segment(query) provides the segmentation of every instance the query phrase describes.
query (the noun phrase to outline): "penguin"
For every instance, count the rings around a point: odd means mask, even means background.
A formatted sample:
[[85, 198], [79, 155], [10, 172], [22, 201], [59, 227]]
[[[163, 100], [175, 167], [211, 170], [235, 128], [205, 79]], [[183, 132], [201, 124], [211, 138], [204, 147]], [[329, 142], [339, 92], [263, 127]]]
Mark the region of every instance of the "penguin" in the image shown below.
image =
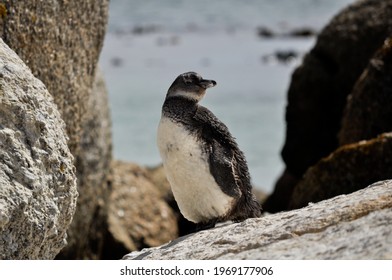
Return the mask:
[[216, 86], [216, 81], [203, 79], [197, 72], [187, 72], [178, 76], [168, 89], [163, 106], [157, 133], [157, 144], [167, 178], [171, 186], [172, 191], [181, 213], [186, 219], [196, 224], [200, 230], [214, 227], [216, 223], [227, 221], [239, 222], [249, 218], [260, 217], [262, 210], [252, 191], [248, 166], [243, 152], [239, 149], [238, 145], [226, 126], [209, 110], [198, 103], [204, 97], [207, 89]]

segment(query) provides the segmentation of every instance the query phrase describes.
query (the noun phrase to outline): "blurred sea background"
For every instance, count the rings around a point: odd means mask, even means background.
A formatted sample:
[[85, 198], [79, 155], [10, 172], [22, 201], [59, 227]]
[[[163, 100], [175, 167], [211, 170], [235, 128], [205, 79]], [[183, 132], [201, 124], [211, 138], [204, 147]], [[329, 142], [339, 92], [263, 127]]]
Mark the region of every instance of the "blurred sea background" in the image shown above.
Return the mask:
[[[280, 153], [285, 138], [285, 111], [287, 91], [293, 70], [301, 63], [302, 56], [315, 44], [316, 36], [293, 36], [289, 34], [299, 30], [309, 30], [320, 31], [337, 12], [355, 0], [242, 0], [209, 1], [205, 0], [111, 0], [108, 30], [100, 60], [100, 66], [105, 75], [112, 113], [114, 158], [153, 167], [161, 163], [156, 143], [156, 131], [167, 89], [179, 74], [189, 71], [196, 71], [205, 78], [217, 80], [217, 86], [208, 90], [201, 104], [209, 109], [228, 126], [247, 158], [253, 183], [258, 188], [268, 193], [272, 191], [275, 182], [283, 169]], [[284, 61], [275, 58], [277, 53], [284, 54]]]

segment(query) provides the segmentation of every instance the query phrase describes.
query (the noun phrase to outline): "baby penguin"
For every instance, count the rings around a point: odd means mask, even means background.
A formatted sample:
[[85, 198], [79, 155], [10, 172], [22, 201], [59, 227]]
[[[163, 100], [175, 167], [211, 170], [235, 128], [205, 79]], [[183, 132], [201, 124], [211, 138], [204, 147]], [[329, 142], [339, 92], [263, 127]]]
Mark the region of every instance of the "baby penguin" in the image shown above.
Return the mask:
[[203, 79], [200, 75], [194, 72], [188, 72], [178, 76], [168, 90], [162, 109], [162, 113], [157, 135], [157, 142], [167, 178], [170, 184], [176, 201], [183, 216], [188, 220], [199, 225], [203, 229], [214, 227], [216, 223], [231, 220], [238, 222], [250, 218], [259, 217], [261, 213], [261, 207], [253, 194], [247, 163], [243, 153], [225, 125], [208, 109], [198, 104], [205, 94], [207, 89], [216, 85], [216, 81]]

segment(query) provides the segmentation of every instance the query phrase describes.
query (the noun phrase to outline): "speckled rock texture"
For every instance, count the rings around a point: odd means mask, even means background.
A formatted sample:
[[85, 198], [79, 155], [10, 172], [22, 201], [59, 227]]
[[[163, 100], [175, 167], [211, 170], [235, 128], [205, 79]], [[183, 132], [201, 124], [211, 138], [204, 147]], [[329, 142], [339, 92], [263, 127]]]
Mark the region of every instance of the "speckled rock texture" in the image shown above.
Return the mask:
[[307, 170], [300, 182], [295, 187], [289, 205], [289, 209], [299, 208], [305, 206], [310, 202], [317, 202], [337, 195], [350, 193], [365, 187], [374, 182], [392, 178], [392, 133], [385, 133], [376, 138], [347, 145], [340, 148], [327, 157], [322, 159], [316, 164]]
[[66, 124], [67, 131], [69, 138], [69, 146], [72, 153], [76, 157], [80, 140], [82, 119], [84, 115], [93, 83], [98, 60], [102, 46], [108, 18], [108, 0], [86, 0], [82, 1], [74, 0], [61, 1], [55, 0], [31, 0], [27, 1], [13, 0], [5, 0], [1, 2], [3, 12], [0, 18], [0, 36], [8, 46], [16, 52], [32, 71], [34, 75], [44, 83], [54, 99]]
[[165, 201], [160, 192], [149, 179], [147, 174], [147, 170], [135, 164], [118, 161], [113, 161], [112, 166], [113, 172], [112, 191], [108, 205], [108, 223], [112, 241], [108, 241], [106, 245], [106, 249], [112, 251], [110, 256], [120, 258], [126, 253], [130, 251], [137, 250], [147, 247], [157, 246], [165, 243], [178, 237], [178, 232], [176, 216], [173, 211]]
[[338, 135], [340, 128], [347, 97], [352, 91], [354, 86], [375, 53], [392, 33], [392, 0], [379, 1], [375, 0], [363, 0], [355, 2], [337, 14], [321, 32], [318, 37], [315, 45], [305, 57], [302, 63], [293, 73], [288, 92], [288, 104], [286, 110], [286, 139], [281, 154], [287, 168], [275, 187], [274, 193], [269, 197], [264, 205], [264, 210], [271, 212], [286, 210], [294, 186], [303, 175], [308, 168], [332, 152], [339, 146]]
[[122, 259], [152, 259], [156, 260], [169, 259], [392, 259], [392, 181], [382, 181], [349, 195], [342, 195], [300, 209], [268, 215], [257, 219], [249, 219], [240, 223], [218, 226], [213, 229], [203, 231], [182, 237], [162, 246], [128, 254]]
[[109, 177], [111, 173], [112, 147], [111, 122], [108, 95], [103, 75], [101, 71], [97, 71], [92, 92], [89, 99], [87, 110], [82, 122], [82, 136], [80, 142], [81, 149], [76, 157], [75, 163], [77, 170], [79, 196], [77, 205], [77, 209], [68, 233], [68, 245], [57, 258], [68, 259], [100, 259], [103, 252], [103, 246], [107, 226], [106, 221], [107, 205], [110, 193]]
[[30, 70], [16, 54], [0, 38], [0, 259], [53, 259], [66, 244], [66, 231], [70, 224], [76, 207], [77, 191], [75, 169], [73, 165], [73, 158], [67, 145], [67, 139], [64, 123], [51, 96], [42, 82], [34, 77]]
[[[96, 74], [99, 55], [102, 47], [108, 19], [108, 0], [63, 1], [51, 0], [46, 1], [36, 0], [23, 1], [17, 0], [4, 0], [0, 5], [0, 36], [21, 58], [30, 68], [35, 76], [43, 82], [54, 99], [66, 125], [66, 130], [69, 137], [68, 145], [77, 162], [78, 189], [80, 196], [79, 206], [72, 226], [69, 233], [69, 242], [67, 258], [90, 258], [92, 253], [88, 251], [82, 254], [86, 247], [98, 247], [92, 250], [98, 251], [100, 240], [90, 240], [91, 244], [86, 243], [90, 233], [96, 230], [96, 225], [92, 224], [96, 219], [98, 209], [102, 203], [102, 195], [104, 196], [107, 171], [106, 167], [111, 162], [107, 152], [111, 144], [110, 137], [99, 134], [109, 119], [104, 119], [107, 106], [91, 108], [92, 99], [99, 102], [93, 91], [93, 85]], [[96, 114], [100, 118], [94, 123], [91, 119], [91, 114]]]
[[392, 132], [392, 37], [390, 37], [376, 53], [370, 61], [367, 67], [357, 82], [352, 92], [349, 96], [342, 122], [342, 126], [339, 135], [339, 141], [340, 145], [352, 143], [363, 140], [367, 140], [373, 138], [382, 133], [387, 132]]

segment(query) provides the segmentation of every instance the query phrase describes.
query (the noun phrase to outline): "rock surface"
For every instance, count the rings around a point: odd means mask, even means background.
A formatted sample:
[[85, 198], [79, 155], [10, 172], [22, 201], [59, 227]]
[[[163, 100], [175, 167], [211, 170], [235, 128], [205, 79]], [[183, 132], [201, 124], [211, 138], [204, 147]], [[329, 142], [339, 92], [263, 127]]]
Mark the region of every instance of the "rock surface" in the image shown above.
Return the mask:
[[68, 231], [68, 245], [57, 258], [68, 259], [100, 259], [103, 252], [103, 245], [107, 226], [106, 222], [107, 206], [110, 194], [109, 177], [111, 173], [112, 148], [111, 127], [111, 121], [107, 89], [101, 71], [97, 71], [93, 89], [88, 102], [87, 110], [82, 123], [82, 135], [80, 141], [81, 148], [76, 157], [75, 162], [78, 178], [78, 188], [79, 194], [76, 212], [71, 225]]
[[114, 161], [112, 164], [113, 173], [112, 190], [108, 204], [108, 218], [109, 232], [111, 236], [105, 245], [107, 254], [113, 257], [121, 258], [127, 252], [141, 249], [147, 247], [157, 246], [176, 238], [178, 233], [176, 216], [164, 200], [161, 194], [148, 178], [147, 170], [138, 166], [135, 164], [118, 161]]
[[123, 259], [267, 259], [392, 259], [392, 181], [383, 181], [349, 195], [343, 195], [296, 210], [269, 215], [261, 218], [247, 220], [241, 223], [219, 226], [210, 230], [203, 231], [180, 238], [160, 247], [147, 249], [126, 255]]
[[324, 157], [328, 155], [339, 146], [337, 135], [339, 131], [347, 97], [351, 92], [354, 85], [376, 51], [383, 43], [386, 38], [392, 34], [392, 0], [379, 1], [375, 0], [364, 0], [355, 2], [335, 16], [319, 35], [315, 46], [305, 57], [303, 63], [293, 73], [288, 93], [288, 105], [286, 111], [286, 120], [287, 126], [285, 143], [282, 152], [282, 156], [287, 168], [284, 175], [287, 180], [279, 180], [279, 193], [285, 194], [284, 198], [274, 193], [266, 201], [264, 210], [274, 212], [287, 209], [287, 203], [294, 186], [308, 168]]
[[382, 133], [387, 132], [392, 132], [392, 37], [390, 37], [371, 59], [368, 66], [357, 82], [353, 90], [348, 99], [339, 135], [339, 141], [340, 145], [352, 143], [362, 140], [367, 140], [373, 138]]
[[0, 18], [0, 36], [9, 47], [14, 50], [29, 67], [35, 76], [43, 82], [53, 97], [65, 122], [69, 140], [69, 146], [72, 153], [76, 157], [81, 135], [81, 125], [92, 87], [100, 51], [102, 47], [108, 16], [108, 0], [63, 1], [51, 0], [42, 1], [38, 0], [21, 1], [17, 0], [4, 0], [2, 5], [7, 9]]
[[77, 194], [75, 169], [73, 165], [73, 158], [68, 148], [65, 127], [53, 99], [42, 82], [35, 78], [30, 70], [14, 52], [0, 38], [0, 212], [0, 259], [53, 259], [66, 244], [66, 231], [71, 221], [75, 210]]
[[[63, 258], [93, 258], [99, 251], [101, 239], [95, 231], [98, 226], [94, 224], [100, 212], [100, 206], [105, 204], [102, 200], [107, 187], [105, 184], [111, 157], [109, 153], [111, 142], [108, 125], [110, 119], [106, 117], [107, 104], [103, 103], [105, 96], [97, 96], [93, 89], [94, 80], [96, 76], [98, 59], [103, 43], [108, 17], [108, 0], [63, 1], [51, 0], [46, 1], [34, 0], [28, 1], [6, 0], [1, 3], [2, 12], [0, 19], [0, 36], [21, 58], [30, 68], [35, 76], [44, 83], [53, 97], [66, 124], [66, 130], [69, 137], [68, 145], [70, 150], [77, 162], [78, 189], [80, 196], [77, 213], [69, 232], [69, 245], [63, 252]], [[92, 102], [101, 102], [94, 105]], [[91, 233], [94, 238], [90, 238]]]

